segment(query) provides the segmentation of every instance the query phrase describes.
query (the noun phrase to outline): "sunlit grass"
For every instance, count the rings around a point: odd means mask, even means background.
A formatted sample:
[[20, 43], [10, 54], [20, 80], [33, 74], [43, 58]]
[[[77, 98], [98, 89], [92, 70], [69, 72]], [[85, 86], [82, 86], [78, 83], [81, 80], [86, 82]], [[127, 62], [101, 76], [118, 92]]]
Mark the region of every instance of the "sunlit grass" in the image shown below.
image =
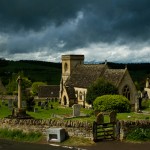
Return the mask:
[[[38, 112], [31, 112], [27, 111], [27, 115], [28, 114], [34, 118], [37, 119], [49, 119], [54, 118], [54, 114], [55, 115], [61, 116], [56, 119], [58, 119], [62, 118], [63, 119], [70, 119], [74, 120], [83, 121], [92, 122], [96, 120], [96, 118], [92, 109], [89, 109], [81, 108], [81, 117], [79, 117], [71, 118], [73, 114], [73, 110], [72, 107], [65, 107], [61, 106], [58, 102], [50, 102], [49, 105], [48, 110], [44, 109], [40, 109], [42, 108], [37, 105], [38, 102], [36, 102], [36, 106], [34, 107], [38, 108]], [[149, 113], [145, 114], [146, 113], [139, 113], [131, 112], [129, 113], [117, 113], [117, 119], [120, 120], [141, 120], [150, 119], [150, 115]], [[1, 100], [0, 101], [0, 118], [3, 118], [9, 116], [7, 115], [11, 115], [11, 110], [7, 107], [9, 106], [2, 105]], [[109, 116], [106, 115], [104, 118], [105, 118], [105, 122], [109, 122]], [[51, 105], [53, 105], [53, 109], [50, 108]], [[150, 110], [145, 110], [150, 112]]]
[[16, 130], [11, 130], [7, 128], [1, 128], [0, 131], [0, 138], [9, 139], [17, 141], [22, 141], [31, 142], [35, 142], [39, 141], [42, 137], [42, 133], [38, 132], [32, 132], [26, 133], [21, 130], [15, 129]]

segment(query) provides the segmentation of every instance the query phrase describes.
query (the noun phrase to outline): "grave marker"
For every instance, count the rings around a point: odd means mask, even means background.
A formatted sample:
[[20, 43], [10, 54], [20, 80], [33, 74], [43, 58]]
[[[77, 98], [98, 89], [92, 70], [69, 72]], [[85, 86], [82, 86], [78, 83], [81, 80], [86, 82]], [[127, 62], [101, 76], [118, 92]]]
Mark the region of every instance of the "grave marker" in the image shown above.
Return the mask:
[[80, 113], [81, 105], [77, 104], [74, 104], [73, 107], [73, 116], [76, 117], [80, 116]]

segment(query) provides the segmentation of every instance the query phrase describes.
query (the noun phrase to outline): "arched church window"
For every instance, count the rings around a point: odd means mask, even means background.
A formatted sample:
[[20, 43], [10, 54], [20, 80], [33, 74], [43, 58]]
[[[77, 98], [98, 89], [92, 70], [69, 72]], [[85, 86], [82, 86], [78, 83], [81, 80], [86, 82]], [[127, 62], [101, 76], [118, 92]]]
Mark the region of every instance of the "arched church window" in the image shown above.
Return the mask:
[[80, 92], [79, 95], [79, 99], [82, 100], [82, 92]]
[[128, 86], [126, 86], [128, 85], [124, 86], [123, 91], [122, 90], [123, 96], [124, 96], [128, 99], [130, 100], [130, 90]]
[[64, 67], [65, 73], [68, 69], [68, 64], [66, 63], [65, 62]]

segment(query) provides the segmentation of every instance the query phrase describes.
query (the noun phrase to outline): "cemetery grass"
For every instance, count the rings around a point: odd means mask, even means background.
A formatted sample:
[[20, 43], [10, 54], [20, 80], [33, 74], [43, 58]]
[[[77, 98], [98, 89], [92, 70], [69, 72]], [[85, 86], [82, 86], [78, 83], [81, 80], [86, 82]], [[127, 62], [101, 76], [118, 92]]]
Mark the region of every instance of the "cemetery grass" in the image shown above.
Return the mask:
[[[38, 112], [31, 112], [27, 111], [27, 115], [28, 114], [34, 118], [37, 119], [59, 119], [70, 120], [74, 120], [83, 121], [92, 122], [96, 120], [96, 118], [94, 114], [92, 109], [88, 109], [82, 108], [80, 112], [81, 112], [81, 116], [79, 117], [72, 117], [72, 108], [60, 106], [58, 102], [50, 102], [49, 105], [50, 106], [53, 105], [53, 109], [50, 109], [50, 107], [47, 108], [49, 109], [41, 109], [38, 105], [36, 101], [36, 106], [34, 107], [38, 108]], [[117, 119], [120, 120], [145, 120], [145, 119], [149, 120], [150, 118], [150, 110], [148, 109], [146, 109], [146, 111], [147, 113], [137, 113], [133, 112], [127, 113], [117, 113]], [[7, 105], [2, 105], [0, 100], [0, 118], [4, 118], [10, 115], [11, 115], [11, 109], [9, 109]], [[105, 117], [105, 122], [108, 122], [109, 120], [108, 116]], [[144, 110], [142, 111], [144, 112]]]

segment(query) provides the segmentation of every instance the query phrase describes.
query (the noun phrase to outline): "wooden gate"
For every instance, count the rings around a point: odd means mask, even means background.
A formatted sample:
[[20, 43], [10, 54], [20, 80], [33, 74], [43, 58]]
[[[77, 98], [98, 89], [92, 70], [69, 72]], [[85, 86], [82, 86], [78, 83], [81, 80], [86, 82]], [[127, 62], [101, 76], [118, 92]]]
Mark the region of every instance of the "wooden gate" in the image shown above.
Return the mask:
[[116, 124], [112, 123], [96, 124], [98, 123], [94, 121], [93, 124], [93, 139], [95, 142], [100, 140], [109, 139], [114, 140], [116, 138], [115, 133], [115, 128]]
[[[114, 112], [110, 112], [112, 113], [99, 113], [97, 116], [97, 120], [93, 122], [93, 139], [95, 142], [101, 140], [107, 139], [111, 139], [112, 140], [116, 138], [115, 130], [116, 128], [116, 113]], [[105, 114], [109, 115], [110, 119], [110, 121], [106, 123], [104, 121], [104, 115], [107, 115]]]

